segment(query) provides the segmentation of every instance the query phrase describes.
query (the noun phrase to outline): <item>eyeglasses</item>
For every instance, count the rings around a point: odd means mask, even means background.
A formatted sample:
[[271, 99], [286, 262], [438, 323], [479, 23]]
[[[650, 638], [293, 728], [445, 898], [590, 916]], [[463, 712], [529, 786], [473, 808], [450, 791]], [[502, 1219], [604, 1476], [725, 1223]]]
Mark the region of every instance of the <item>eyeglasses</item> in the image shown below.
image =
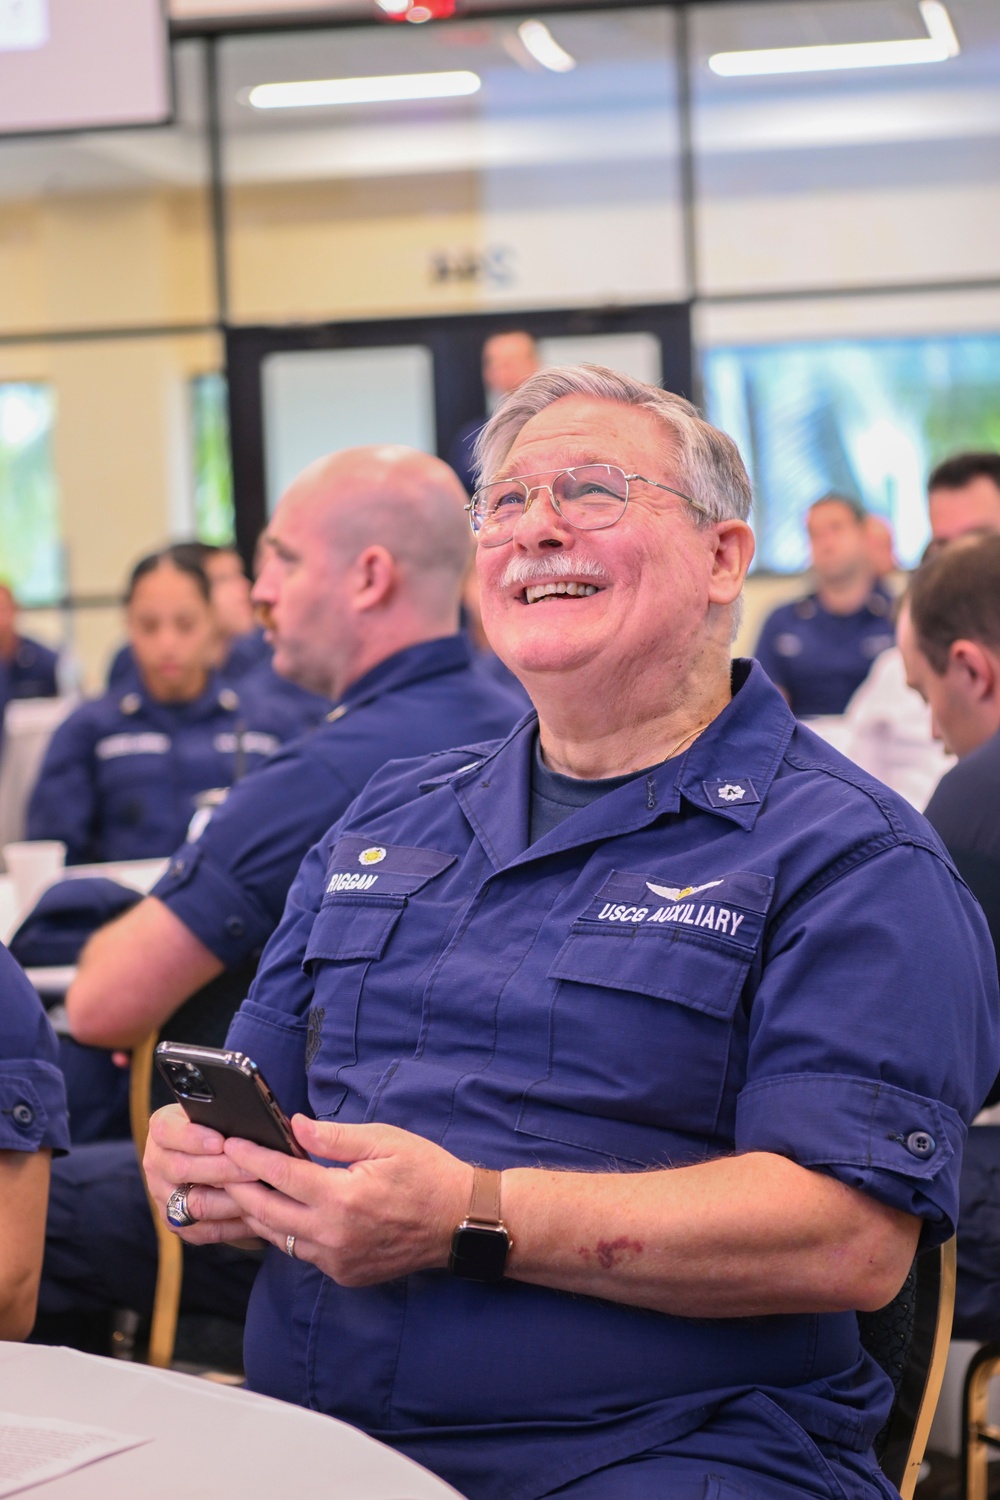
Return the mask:
[[[493, 481], [477, 489], [466, 506], [474, 533], [484, 546], [498, 546], [511, 541], [516, 524], [531, 502], [531, 496], [541, 490], [548, 491], [555, 511], [575, 530], [596, 530], [613, 526], [625, 514], [631, 482], [641, 482], [676, 495], [702, 515], [709, 515], [707, 508], [680, 491], [637, 474], [627, 474], [615, 465], [591, 464], [510, 479]], [[548, 484], [529, 482], [549, 478]]]

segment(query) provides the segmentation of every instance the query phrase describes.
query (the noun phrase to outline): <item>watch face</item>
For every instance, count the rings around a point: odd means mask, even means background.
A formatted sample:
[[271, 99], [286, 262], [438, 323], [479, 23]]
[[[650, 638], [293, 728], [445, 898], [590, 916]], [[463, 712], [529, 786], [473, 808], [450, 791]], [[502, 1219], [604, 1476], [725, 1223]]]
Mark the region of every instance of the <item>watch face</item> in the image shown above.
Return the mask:
[[503, 1277], [509, 1245], [509, 1237], [504, 1229], [469, 1225], [457, 1228], [453, 1238], [449, 1269], [451, 1273], [460, 1277], [486, 1282], [499, 1280]]

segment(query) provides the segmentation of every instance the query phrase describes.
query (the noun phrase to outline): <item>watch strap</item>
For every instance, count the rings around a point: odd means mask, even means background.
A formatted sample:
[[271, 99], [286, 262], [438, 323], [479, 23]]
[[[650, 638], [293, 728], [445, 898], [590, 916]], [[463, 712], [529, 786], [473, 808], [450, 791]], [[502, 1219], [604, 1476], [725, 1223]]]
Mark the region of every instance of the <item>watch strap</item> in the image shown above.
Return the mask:
[[467, 1216], [467, 1221], [496, 1227], [502, 1222], [500, 1208], [501, 1186], [501, 1171], [474, 1166], [473, 1186]]

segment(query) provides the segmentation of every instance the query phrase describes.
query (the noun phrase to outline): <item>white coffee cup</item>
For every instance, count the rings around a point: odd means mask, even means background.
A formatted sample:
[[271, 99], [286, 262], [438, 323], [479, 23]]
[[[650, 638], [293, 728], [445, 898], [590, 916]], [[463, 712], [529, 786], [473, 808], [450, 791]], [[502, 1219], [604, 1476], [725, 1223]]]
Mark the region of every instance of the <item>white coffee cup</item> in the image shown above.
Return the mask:
[[33, 906], [43, 891], [58, 880], [65, 866], [66, 844], [56, 840], [39, 840], [8, 843], [2, 851], [6, 869], [13, 882], [19, 916], [24, 916]]

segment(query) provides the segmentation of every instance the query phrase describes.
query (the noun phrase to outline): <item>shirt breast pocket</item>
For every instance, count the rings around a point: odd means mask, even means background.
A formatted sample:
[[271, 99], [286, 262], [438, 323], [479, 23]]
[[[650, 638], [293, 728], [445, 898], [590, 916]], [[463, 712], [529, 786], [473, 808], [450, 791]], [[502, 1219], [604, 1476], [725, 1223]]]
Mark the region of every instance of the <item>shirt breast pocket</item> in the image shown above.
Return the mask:
[[354, 835], [340, 839], [331, 853], [327, 876], [327, 893], [314, 919], [301, 964], [313, 981], [309, 1075], [310, 1097], [317, 1114], [329, 1118], [338, 1112], [349, 1089], [344, 1074], [365, 1062], [360, 1034], [364, 989], [371, 965], [380, 961], [410, 899], [456, 861], [454, 856], [437, 851], [378, 845]]
[[315, 918], [301, 966], [314, 980], [314, 1000], [311, 1023], [317, 1043], [309, 1065], [310, 1096], [318, 1115], [329, 1117], [338, 1112], [348, 1091], [341, 1072], [358, 1064], [358, 1025], [362, 993], [370, 965], [381, 958], [406, 905], [406, 897], [328, 898]]
[[[739, 917], [740, 939], [697, 930], [696, 905], [669, 911], [668, 920], [651, 920], [647, 909], [641, 922], [607, 922], [584, 916], [576, 921], [548, 972], [551, 988], [549, 1073], [525, 1092], [518, 1127], [522, 1131], [585, 1148], [615, 1160], [644, 1164], [655, 1161], [663, 1132], [698, 1139], [694, 1160], [720, 1128], [727, 1078], [746, 1046], [746, 1028], [738, 1008], [760, 941], [764, 910], [747, 910]], [[668, 1148], [676, 1161], [675, 1142]]]

